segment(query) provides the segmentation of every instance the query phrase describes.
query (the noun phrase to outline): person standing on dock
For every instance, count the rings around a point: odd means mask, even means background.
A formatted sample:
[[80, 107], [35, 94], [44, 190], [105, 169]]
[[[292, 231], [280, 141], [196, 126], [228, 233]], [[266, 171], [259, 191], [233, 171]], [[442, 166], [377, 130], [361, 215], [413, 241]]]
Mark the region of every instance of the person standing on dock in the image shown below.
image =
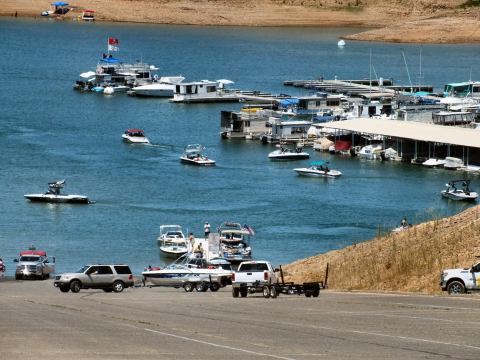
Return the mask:
[[205, 239], [208, 239], [210, 232], [210, 224], [207, 222], [206, 221], [204, 227]]

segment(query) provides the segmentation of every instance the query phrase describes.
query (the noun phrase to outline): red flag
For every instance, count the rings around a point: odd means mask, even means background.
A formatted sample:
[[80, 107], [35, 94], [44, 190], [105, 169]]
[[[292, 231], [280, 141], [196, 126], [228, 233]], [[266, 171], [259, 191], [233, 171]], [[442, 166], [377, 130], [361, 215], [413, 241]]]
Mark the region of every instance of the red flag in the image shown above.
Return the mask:
[[118, 45], [119, 42], [117, 38], [115, 38], [109, 37], [108, 40], [108, 44], [111, 45]]

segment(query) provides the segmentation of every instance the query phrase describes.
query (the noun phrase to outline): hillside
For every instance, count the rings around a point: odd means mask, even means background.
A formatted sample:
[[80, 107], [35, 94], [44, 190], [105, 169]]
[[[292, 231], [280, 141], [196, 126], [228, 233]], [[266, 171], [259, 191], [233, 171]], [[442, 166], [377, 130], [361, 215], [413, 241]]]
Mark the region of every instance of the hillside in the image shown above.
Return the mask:
[[402, 291], [409, 292], [440, 293], [439, 281], [441, 271], [446, 268], [469, 267], [475, 260], [475, 255], [480, 255], [480, 206], [476, 206], [452, 217], [432, 221], [414, 226], [405, 232], [393, 233], [365, 242], [350, 246], [343, 249], [297, 261], [284, 267], [285, 274], [291, 281], [320, 281], [324, 279], [326, 264], [329, 263], [329, 273], [328, 284], [330, 289], [352, 290]]
[[[374, 28], [378, 29], [348, 36], [347, 39], [377, 41], [449, 43], [480, 42], [480, 0], [295, 0], [117, 0], [113, 1], [103, 0], [74, 0], [69, 4], [77, 10], [69, 13], [66, 18], [76, 17], [86, 8], [95, 10], [97, 20], [155, 23], [164, 24], [246, 26], [344, 26]], [[0, 15], [38, 17], [43, 10], [51, 9], [50, 1], [28, 0], [1, 0], [0, 5]]]

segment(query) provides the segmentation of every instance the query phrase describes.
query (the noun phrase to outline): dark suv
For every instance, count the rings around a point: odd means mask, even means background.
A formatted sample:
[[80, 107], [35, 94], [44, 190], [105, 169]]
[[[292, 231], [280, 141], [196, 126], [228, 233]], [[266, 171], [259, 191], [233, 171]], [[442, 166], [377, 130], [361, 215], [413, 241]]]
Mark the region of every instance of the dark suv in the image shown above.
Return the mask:
[[121, 292], [124, 288], [131, 287], [134, 285], [133, 275], [128, 265], [108, 265], [98, 264], [96, 265], [87, 265], [83, 267], [76, 272], [63, 274], [55, 276], [54, 286], [59, 288], [63, 292], [67, 292], [70, 290], [75, 293], [79, 292], [82, 289], [102, 289], [106, 292]]

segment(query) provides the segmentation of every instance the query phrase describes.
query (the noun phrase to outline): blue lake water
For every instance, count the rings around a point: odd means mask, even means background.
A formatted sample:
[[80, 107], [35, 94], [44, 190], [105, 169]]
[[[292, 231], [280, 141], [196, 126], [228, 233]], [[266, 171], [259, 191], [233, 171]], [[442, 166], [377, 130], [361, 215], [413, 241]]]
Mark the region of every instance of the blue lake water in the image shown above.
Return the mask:
[[[86, 263], [126, 262], [137, 273], [146, 265], [162, 263], [156, 240], [160, 224], [179, 224], [199, 235], [206, 220], [215, 227], [227, 220], [250, 224], [257, 232], [252, 244], [255, 257], [281, 264], [368, 239], [397, 225], [403, 216], [417, 222], [459, 212], [468, 205], [443, 200], [439, 193], [452, 174], [442, 170], [432, 170], [405, 164], [361, 161], [311, 152], [313, 160], [328, 159], [344, 174], [339, 180], [300, 178], [291, 170], [299, 163], [272, 163], [266, 158], [272, 147], [253, 142], [221, 140], [219, 134], [220, 110], [239, 109], [239, 104], [182, 105], [158, 99], [141, 99], [118, 95], [110, 97], [76, 92], [71, 88], [79, 73], [93, 69], [105, 48], [108, 35], [120, 40], [118, 56], [128, 62], [140, 59], [158, 66], [163, 75], [182, 75], [191, 80], [228, 78], [235, 81], [238, 88], [295, 94], [309, 94], [301, 90], [283, 87], [282, 82], [287, 79], [338, 78], [369, 78], [371, 49], [373, 68], [378, 77], [393, 77], [397, 84], [410, 84], [402, 54], [403, 50], [413, 84], [419, 72], [419, 45], [348, 42], [344, 49], [337, 48], [338, 37], [358, 29], [195, 27], [98, 23], [93, 24], [39, 20], [0, 19], [0, 125], [1, 157], [0, 185], [3, 190], [0, 211], [0, 256], [6, 261], [9, 275], [14, 267], [11, 261], [20, 251], [33, 244], [57, 257], [57, 271], [72, 270]], [[423, 45], [422, 50], [422, 70], [424, 81], [441, 90], [445, 83], [479, 78], [478, 47], [469, 45]], [[86, 194], [97, 203], [87, 206], [32, 204], [23, 198], [23, 194], [45, 192], [47, 182], [66, 178], [66, 193]], [[178, 158], [188, 143], [203, 143], [209, 156], [219, 164], [213, 168], [198, 168], [181, 165]], [[121, 142], [122, 131], [131, 127], [144, 128], [153, 146], [129, 146]], [[480, 180], [473, 178], [472, 187], [480, 187]]]

